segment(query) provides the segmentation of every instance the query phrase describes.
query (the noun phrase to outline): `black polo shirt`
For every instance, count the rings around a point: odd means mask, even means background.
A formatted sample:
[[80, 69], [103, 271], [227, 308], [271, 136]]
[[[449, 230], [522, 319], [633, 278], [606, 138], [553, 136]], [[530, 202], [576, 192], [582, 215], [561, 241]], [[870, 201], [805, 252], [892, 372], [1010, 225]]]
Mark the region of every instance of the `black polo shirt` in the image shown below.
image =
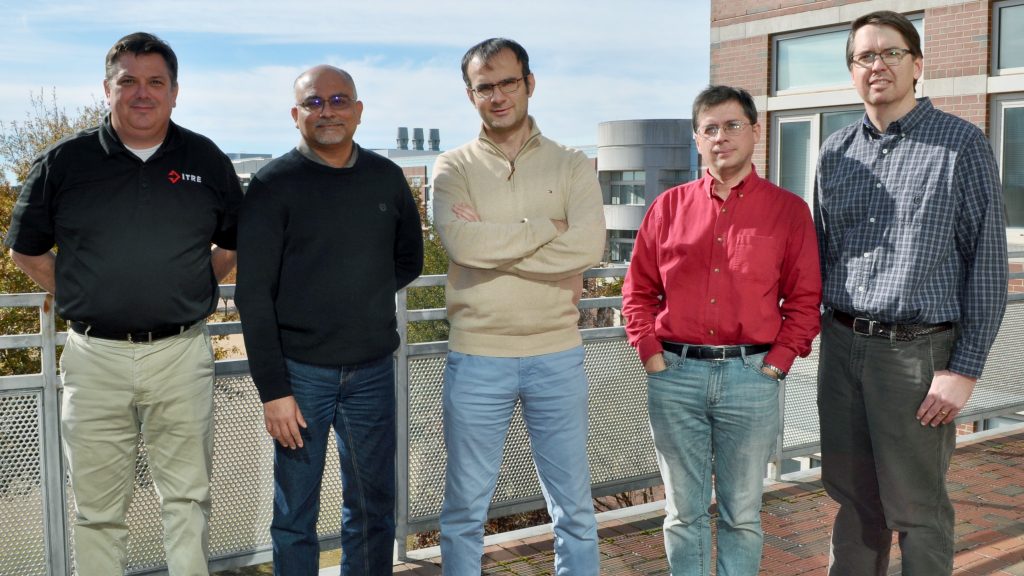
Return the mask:
[[218, 293], [210, 256], [211, 243], [234, 251], [236, 244], [237, 213], [243, 193], [229, 159], [209, 139], [171, 123], [164, 143], [145, 163], [124, 146], [112, 128], [109, 115], [102, 124], [57, 143], [36, 159], [19, 195], [4, 245], [26, 255], [42, 255], [56, 246], [56, 309], [64, 319], [81, 321], [112, 332], [142, 331], [197, 321], [208, 315], [216, 308]]

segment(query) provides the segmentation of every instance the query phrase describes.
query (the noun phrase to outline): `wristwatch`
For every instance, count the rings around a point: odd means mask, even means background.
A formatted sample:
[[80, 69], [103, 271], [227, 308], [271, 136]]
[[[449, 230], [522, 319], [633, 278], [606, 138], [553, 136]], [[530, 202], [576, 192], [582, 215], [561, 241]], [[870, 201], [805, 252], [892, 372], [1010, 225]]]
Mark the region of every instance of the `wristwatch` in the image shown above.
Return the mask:
[[771, 371], [775, 373], [777, 379], [781, 381], [785, 379], [787, 374], [786, 372], [782, 370], [775, 366], [768, 363], [762, 363], [762, 369], [766, 368]]

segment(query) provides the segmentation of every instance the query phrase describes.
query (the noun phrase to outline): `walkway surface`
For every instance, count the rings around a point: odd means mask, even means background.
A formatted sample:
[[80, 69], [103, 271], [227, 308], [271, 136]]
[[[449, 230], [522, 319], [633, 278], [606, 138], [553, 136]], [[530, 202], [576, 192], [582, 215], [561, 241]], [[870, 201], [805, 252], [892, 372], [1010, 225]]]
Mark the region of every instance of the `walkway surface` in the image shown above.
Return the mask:
[[[961, 444], [955, 452], [948, 478], [949, 491], [956, 509], [955, 575], [1005, 575], [1024, 576], [1024, 430]], [[761, 574], [774, 576], [823, 575], [828, 561], [828, 539], [836, 505], [824, 492], [819, 480], [812, 479], [804, 482], [773, 486], [764, 496], [763, 523], [765, 538]], [[663, 512], [653, 513], [600, 523], [599, 531], [602, 574], [620, 576], [667, 575], [661, 528]], [[543, 535], [487, 547], [483, 573], [489, 575], [544, 575], [553, 573], [552, 537]], [[408, 576], [441, 574], [439, 558], [434, 557], [397, 566], [394, 573]], [[889, 575], [900, 574], [899, 549], [894, 543]]]

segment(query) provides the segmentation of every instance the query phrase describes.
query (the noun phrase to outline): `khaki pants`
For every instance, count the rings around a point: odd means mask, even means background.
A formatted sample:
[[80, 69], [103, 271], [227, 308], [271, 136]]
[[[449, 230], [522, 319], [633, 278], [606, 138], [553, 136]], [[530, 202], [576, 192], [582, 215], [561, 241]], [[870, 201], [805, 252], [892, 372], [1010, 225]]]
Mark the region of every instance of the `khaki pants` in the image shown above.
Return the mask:
[[168, 570], [171, 576], [208, 575], [207, 564], [210, 497], [209, 481], [212, 465], [213, 358], [207, 329], [202, 322], [181, 334], [149, 343], [106, 340], [70, 332], [60, 362], [63, 385], [62, 438], [76, 502], [74, 541], [75, 560], [78, 576], [113, 576], [125, 573], [128, 530], [125, 519], [134, 488], [138, 436], [141, 430], [146, 443], [150, 470], [161, 502]]

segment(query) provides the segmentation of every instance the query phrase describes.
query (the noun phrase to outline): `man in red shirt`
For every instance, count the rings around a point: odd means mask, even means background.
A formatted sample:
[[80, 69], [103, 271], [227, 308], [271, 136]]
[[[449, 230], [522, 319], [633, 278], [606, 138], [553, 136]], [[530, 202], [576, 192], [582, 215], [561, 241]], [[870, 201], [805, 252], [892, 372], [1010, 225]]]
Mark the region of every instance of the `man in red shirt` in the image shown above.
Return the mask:
[[622, 293], [629, 341], [637, 350], [648, 374], [648, 404], [653, 437], [666, 492], [665, 544], [672, 575], [709, 575], [711, 542], [709, 509], [714, 471], [719, 514], [717, 573], [741, 576], [758, 574], [763, 538], [760, 523], [762, 483], [779, 428], [778, 388], [796, 356], [806, 356], [819, 329], [820, 274], [816, 239], [809, 206], [799, 197], [761, 178], [750, 161], [760, 133], [755, 105], [746, 90], [712, 85], [699, 94], [693, 105], [694, 138], [707, 171], [701, 179], [667, 190], [651, 205], [640, 228]]

